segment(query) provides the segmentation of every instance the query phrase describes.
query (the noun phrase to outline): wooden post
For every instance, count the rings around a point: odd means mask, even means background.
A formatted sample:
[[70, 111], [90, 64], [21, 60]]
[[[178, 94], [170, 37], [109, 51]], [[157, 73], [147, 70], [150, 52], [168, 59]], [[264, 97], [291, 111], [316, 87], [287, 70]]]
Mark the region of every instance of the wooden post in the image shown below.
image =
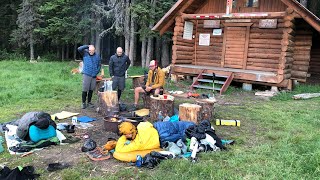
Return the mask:
[[159, 118], [158, 117], [160, 110], [163, 117], [169, 116], [170, 117], [174, 115], [174, 97], [170, 95], [166, 95], [167, 97], [167, 99], [163, 99], [165, 95], [160, 95], [157, 97], [150, 96], [150, 117], [151, 121], [155, 121]]
[[194, 42], [195, 40], [194, 45], [194, 56], [195, 60], [194, 65], [197, 65], [197, 44], [199, 41], [199, 36], [197, 35], [198, 33], [198, 20], [196, 20], [196, 28], [195, 37]]
[[119, 113], [119, 109], [118, 100], [117, 91], [107, 91], [103, 92], [99, 92], [98, 95], [98, 105], [97, 112], [102, 114], [102, 115], [106, 117], [111, 116], [117, 113]]
[[179, 119], [183, 121], [190, 121], [196, 123], [200, 122], [202, 119], [201, 106], [196, 104], [193, 104], [185, 103], [180, 105], [179, 106]]

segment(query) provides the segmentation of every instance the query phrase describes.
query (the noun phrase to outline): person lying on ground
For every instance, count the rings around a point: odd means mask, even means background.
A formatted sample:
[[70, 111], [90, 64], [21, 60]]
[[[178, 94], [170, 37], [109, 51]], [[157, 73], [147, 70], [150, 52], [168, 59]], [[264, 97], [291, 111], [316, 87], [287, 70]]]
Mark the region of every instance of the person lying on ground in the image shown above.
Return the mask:
[[158, 68], [157, 62], [154, 60], [152, 60], [149, 65], [149, 69], [147, 82], [146, 82], [145, 86], [135, 88], [135, 98], [134, 107], [136, 110], [139, 99], [139, 93], [145, 93], [148, 95], [152, 94], [155, 95], [160, 93], [160, 90], [164, 90], [163, 89], [165, 82], [165, 74], [159, 66]]
[[[101, 67], [101, 62], [100, 55], [95, 52], [95, 47], [92, 45], [83, 45], [78, 48], [78, 50], [83, 57], [83, 68], [81, 73], [83, 74], [82, 89], [82, 109], [84, 109], [87, 107], [94, 107], [94, 106], [91, 101], [92, 99], [93, 92], [96, 86], [96, 77], [100, 71]], [[88, 102], [86, 105], [86, 100], [88, 96]]]
[[160, 147], [159, 136], [157, 131], [150, 122], [140, 122], [137, 128], [131, 123], [129, 122], [124, 122], [119, 125], [119, 133], [123, 135], [118, 139], [115, 149], [115, 152], [129, 152], [143, 150], [147, 150], [156, 149]]

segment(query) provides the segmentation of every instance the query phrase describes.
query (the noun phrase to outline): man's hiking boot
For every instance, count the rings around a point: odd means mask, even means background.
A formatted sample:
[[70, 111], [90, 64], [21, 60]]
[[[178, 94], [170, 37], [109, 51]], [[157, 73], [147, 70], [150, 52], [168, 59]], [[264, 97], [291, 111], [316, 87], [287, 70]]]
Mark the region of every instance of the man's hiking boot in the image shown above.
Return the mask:
[[86, 103], [82, 103], [82, 104], [81, 108], [84, 109], [87, 107]]
[[94, 108], [94, 104], [90, 102], [88, 102], [87, 107], [92, 108]]

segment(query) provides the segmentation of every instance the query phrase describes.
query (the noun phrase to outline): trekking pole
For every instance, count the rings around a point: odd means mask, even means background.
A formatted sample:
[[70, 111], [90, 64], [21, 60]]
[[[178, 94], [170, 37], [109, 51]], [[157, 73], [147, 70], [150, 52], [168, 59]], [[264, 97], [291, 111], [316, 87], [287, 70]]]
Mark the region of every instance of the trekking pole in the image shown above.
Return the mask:
[[212, 76], [213, 84], [213, 94], [215, 91], [215, 83], [214, 80], [215, 82], [215, 77], [216, 77], [215, 73], [212, 73], [213, 77]]

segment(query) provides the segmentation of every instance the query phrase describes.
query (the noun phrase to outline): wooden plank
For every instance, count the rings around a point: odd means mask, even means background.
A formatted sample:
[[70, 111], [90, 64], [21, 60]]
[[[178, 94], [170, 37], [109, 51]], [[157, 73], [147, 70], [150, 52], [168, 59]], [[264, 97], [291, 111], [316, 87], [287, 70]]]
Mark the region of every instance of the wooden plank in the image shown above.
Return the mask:
[[248, 67], [249, 66], [262, 67], [263, 67], [275, 69], [278, 69], [279, 68], [279, 64], [273, 64], [259, 63], [251, 62], [247, 62]]
[[280, 45], [268, 44], [261, 44], [263, 43], [259, 44], [261, 43], [257, 44], [253, 43], [249, 43], [249, 48], [258, 48], [273, 49], [281, 49], [282, 46], [279, 44]]
[[283, 38], [282, 36], [284, 35], [280, 34], [275, 34], [259, 33], [251, 33], [250, 36], [251, 39], [273, 39], [278, 40], [276, 39], [281, 39]]
[[249, 41], [250, 45], [251, 43], [254, 44], [270, 44], [277, 45], [281, 45], [281, 41], [279, 40], [274, 40], [260, 39], [250, 39]]
[[250, 70], [266, 71], [269, 72], [277, 72], [278, 69], [268, 68], [263, 67], [259, 67], [251, 66], [247, 65], [247, 69]]
[[264, 63], [275, 64], [279, 64], [279, 60], [271, 59], [266, 59], [252, 58], [248, 58], [247, 61], [253, 63], [261, 63], [266, 64]]
[[243, 60], [242, 59], [244, 58], [244, 54], [240, 55], [234, 55], [230, 54], [232, 55], [227, 54], [226, 53], [225, 58], [235, 58]]
[[244, 45], [234, 44], [229, 44], [227, 41], [226, 48], [232, 48], [243, 49], [244, 51]]
[[270, 49], [256, 48], [249, 48], [248, 51], [250, 53], [267, 53], [265, 54], [274, 53], [278, 53], [280, 54], [282, 52], [281, 49]]
[[278, 54], [267, 54], [253, 53], [248, 53], [248, 57], [255, 58], [271, 59], [280, 59], [278, 58], [282, 55]]

